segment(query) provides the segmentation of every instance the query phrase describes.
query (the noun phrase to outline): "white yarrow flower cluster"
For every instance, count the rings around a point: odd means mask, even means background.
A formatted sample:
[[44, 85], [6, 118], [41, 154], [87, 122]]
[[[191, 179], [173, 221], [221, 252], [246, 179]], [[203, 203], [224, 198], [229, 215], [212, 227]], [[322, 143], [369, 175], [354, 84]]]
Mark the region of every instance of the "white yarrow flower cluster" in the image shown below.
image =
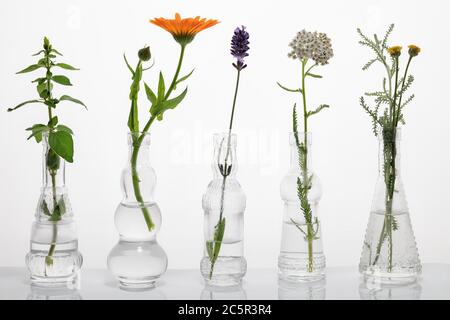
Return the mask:
[[323, 65], [327, 64], [329, 59], [333, 56], [333, 51], [330, 38], [324, 33], [312, 32], [308, 32], [304, 30], [298, 32], [296, 36], [289, 45], [293, 49], [289, 52], [288, 57], [301, 60], [305, 59], [312, 59], [318, 64]]

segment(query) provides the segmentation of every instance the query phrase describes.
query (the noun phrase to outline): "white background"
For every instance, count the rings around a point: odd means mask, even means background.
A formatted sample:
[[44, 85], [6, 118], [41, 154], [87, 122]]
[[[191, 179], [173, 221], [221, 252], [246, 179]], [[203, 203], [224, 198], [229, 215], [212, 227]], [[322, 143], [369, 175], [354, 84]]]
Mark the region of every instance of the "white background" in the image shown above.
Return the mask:
[[[321, 210], [324, 244], [329, 265], [357, 265], [359, 258], [377, 174], [377, 141], [371, 132], [369, 118], [358, 105], [358, 98], [365, 91], [379, 88], [383, 70], [379, 67], [363, 73], [361, 66], [372, 56], [368, 49], [359, 46], [355, 27], [361, 27], [367, 34], [382, 33], [392, 21], [397, 25], [390, 43], [405, 46], [413, 42], [424, 49], [411, 68], [417, 80], [413, 88], [417, 98], [408, 108], [402, 143], [402, 171], [413, 224], [422, 260], [426, 262], [450, 262], [450, 205], [449, 132], [446, 126], [450, 118], [448, 98], [450, 2], [445, 0], [421, 1], [175, 1], [3, 1], [0, 16], [0, 255], [0, 266], [22, 266], [27, 251], [31, 224], [41, 185], [41, 146], [32, 141], [27, 142], [25, 128], [46, 119], [45, 109], [38, 105], [31, 105], [11, 114], [6, 113], [6, 108], [36, 96], [32, 75], [13, 75], [17, 71], [35, 61], [29, 55], [39, 50], [45, 34], [65, 56], [63, 60], [83, 70], [70, 73], [74, 88], [56, 88], [58, 94], [66, 93], [81, 99], [90, 107], [88, 112], [73, 104], [61, 104], [57, 111], [60, 121], [71, 126], [76, 134], [75, 163], [67, 168], [67, 182], [79, 229], [80, 248], [85, 258], [85, 267], [105, 267], [107, 255], [118, 239], [113, 222], [114, 211], [122, 197], [119, 180], [127, 155], [126, 140], [130, 77], [121, 57], [125, 51], [134, 66], [138, 49], [149, 43], [156, 62], [154, 69], [144, 74], [145, 81], [154, 84], [158, 70], [162, 69], [168, 78], [172, 76], [178, 56], [178, 46], [165, 31], [147, 22], [152, 17], [172, 17], [177, 10], [184, 16], [199, 15], [222, 20], [220, 25], [202, 32], [188, 48], [184, 65], [184, 73], [195, 67], [195, 73], [188, 82], [189, 90], [187, 97], [175, 111], [168, 111], [163, 122], [153, 125], [152, 162], [158, 176], [156, 197], [163, 213], [163, 226], [158, 239], [169, 255], [169, 268], [197, 268], [202, 254], [202, 215], [201, 198], [212, 175], [210, 166], [212, 133], [225, 130], [228, 123], [235, 76], [228, 47], [234, 27], [244, 24], [250, 33], [251, 48], [247, 68], [243, 73], [235, 120], [240, 167], [238, 177], [247, 195], [247, 208], [245, 214], [245, 252], [250, 268], [276, 266], [280, 240], [282, 203], [279, 194], [279, 184], [289, 165], [288, 133], [291, 129], [291, 107], [298, 97], [278, 89], [276, 80], [295, 87], [299, 82], [299, 63], [287, 58], [288, 44], [297, 32], [304, 28], [329, 33], [336, 56], [319, 71], [325, 79], [309, 81], [309, 100], [311, 104], [328, 103], [332, 108], [311, 119], [314, 166], [323, 183]], [[141, 98], [141, 123], [147, 119], [148, 104]]]

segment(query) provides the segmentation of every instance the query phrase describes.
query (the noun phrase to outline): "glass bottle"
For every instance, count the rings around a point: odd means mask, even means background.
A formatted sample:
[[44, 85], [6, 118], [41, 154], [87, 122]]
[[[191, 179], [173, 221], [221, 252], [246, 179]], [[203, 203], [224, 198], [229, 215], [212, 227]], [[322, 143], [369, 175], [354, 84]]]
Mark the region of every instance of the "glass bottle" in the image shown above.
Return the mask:
[[[157, 242], [156, 237], [161, 227], [161, 212], [153, 196], [156, 183], [156, 174], [150, 163], [150, 133], [145, 133], [135, 161], [133, 155], [135, 148], [133, 134], [128, 133], [129, 157], [127, 164], [121, 175], [121, 184], [124, 196], [115, 213], [115, 224], [120, 236], [119, 242], [108, 255], [107, 262], [109, 270], [118, 280], [122, 289], [142, 289], [154, 287], [157, 279], [161, 277], [166, 271], [168, 262], [166, 254], [162, 247]], [[140, 189], [139, 202], [136, 197], [136, 186]], [[148, 220], [152, 222], [152, 228], [149, 228]]]
[[379, 174], [376, 186], [368, 225], [362, 251], [359, 267], [360, 272], [365, 276], [366, 280], [383, 283], [407, 283], [416, 281], [421, 271], [421, 265], [411, 223], [404, 189], [400, 173], [400, 148], [401, 132], [400, 128], [394, 129], [382, 128], [378, 130], [379, 146]]
[[29, 271], [32, 284], [40, 286], [64, 286], [76, 282], [82, 263], [82, 256], [78, 250], [78, 242], [76, 225], [73, 219], [73, 212], [71, 207], [65, 182], [65, 161], [54, 152], [49, 146], [48, 133], [43, 133], [43, 185], [37, 207], [31, 233], [30, 250], [26, 257], [26, 263]]
[[[296, 282], [304, 282], [322, 280], [325, 276], [325, 256], [323, 252], [320, 221], [318, 217], [318, 206], [321, 196], [321, 185], [319, 179], [312, 169], [311, 160], [311, 133], [290, 133], [291, 162], [290, 169], [281, 182], [280, 192], [284, 205], [282, 228], [281, 250], [278, 259], [278, 269], [279, 279]], [[303, 196], [299, 195], [301, 186], [309, 186], [303, 190]]]
[[203, 196], [204, 224], [204, 236], [205, 240], [204, 255], [200, 265], [201, 273], [207, 285], [216, 286], [234, 286], [239, 285], [246, 272], [247, 262], [243, 255], [244, 217], [244, 212], [246, 204], [246, 197], [236, 177], [237, 166], [236, 153], [236, 134], [223, 133], [214, 135], [214, 155], [212, 165], [214, 176]]

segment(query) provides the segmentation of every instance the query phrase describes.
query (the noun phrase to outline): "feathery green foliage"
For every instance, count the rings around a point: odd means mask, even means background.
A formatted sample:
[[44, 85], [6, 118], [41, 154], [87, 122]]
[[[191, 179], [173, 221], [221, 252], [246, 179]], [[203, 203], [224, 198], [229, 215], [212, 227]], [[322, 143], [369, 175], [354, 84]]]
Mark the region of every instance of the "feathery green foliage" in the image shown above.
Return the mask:
[[[376, 136], [381, 135], [383, 158], [382, 168], [384, 181], [386, 187], [385, 196], [385, 218], [376, 248], [375, 256], [372, 260], [372, 245], [367, 242], [366, 246], [370, 249], [370, 257], [371, 265], [376, 265], [382, 252], [383, 244], [387, 242], [387, 250], [388, 272], [392, 271], [393, 264], [392, 259], [393, 248], [392, 233], [400, 228], [393, 214], [393, 204], [396, 186], [397, 126], [405, 123], [404, 112], [404, 107], [414, 99], [413, 93], [402, 102], [403, 96], [410, 88], [414, 81], [414, 77], [408, 74], [409, 67], [412, 60], [421, 50], [415, 46], [410, 46], [409, 57], [405, 68], [403, 77], [399, 78], [400, 66], [401, 47], [397, 46], [393, 47], [388, 46], [389, 37], [395, 26], [391, 24], [386, 32], [382, 42], [375, 34], [372, 39], [365, 35], [357, 28], [357, 32], [360, 36], [360, 44], [372, 50], [375, 56], [364, 65], [362, 69], [367, 70], [378, 61], [386, 71], [386, 75], [383, 79], [381, 91], [367, 92], [360, 99], [360, 105], [371, 119], [373, 132]], [[365, 98], [371, 98], [374, 106], [370, 106]]]

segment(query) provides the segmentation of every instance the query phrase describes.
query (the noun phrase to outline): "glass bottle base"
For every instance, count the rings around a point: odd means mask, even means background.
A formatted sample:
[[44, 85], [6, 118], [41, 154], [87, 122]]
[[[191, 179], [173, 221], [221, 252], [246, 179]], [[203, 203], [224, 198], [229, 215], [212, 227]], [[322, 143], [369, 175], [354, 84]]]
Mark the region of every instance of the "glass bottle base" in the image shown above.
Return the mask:
[[145, 290], [155, 288], [156, 286], [157, 281], [160, 277], [150, 277], [135, 279], [137, 278], [130, 278], [118, 277], [119, 283], [119, 287], [124, 290], [135, 291]]
[[308, 270], [309, 260], [307, 254], [303, 253], [290, 253], [284, 252], [279, 255], [278, 262], [278, 276], [280, 280], [291, 282], [296, 282], [300, 283], [309, 282], [319, 281], [325, 279], [325, 268], [326, 264], [325, 260], [325, 256], [322, 254], [315, 253], [313, 257], [313, 267], [312, 271]]
[[166, 254], [161, 246], [155, 240], [147, 241], [128, 241], [120, 240], [118, 244], [114, 247], [108, 256], [108, 268], [113, 275], [118, 279], [121, 289], [136, 290], [147, 289], [155, 287], [157, 281], [166, 271], [168, 262]]
[[50, 249], [50, 245], [31, 241], [31, 251], [27, 254], [25, 259], [30, 275], [30, 280], [32, 284], [37, 286], [58, 287], [68, 287], [72, 286], [77, 282], [79, 275], [79, 271], [83, 262], [82, 256], [78, 249], [77, 241], [72, 241], [64, 243], [57, 243], [53, 255], [49, 258], [48, 253]]
[[245, 276], [247, 268], [247, 263], [245, 257], [219, 257], [215, 263], [211, 274], [211, 262], [208, 257], [204, 257], [201, 262], [200, 269], [203, 277], [207, 286], [217, 286], [222, 287], [239, 286], [241, 283], [243, 277]]
[[408, 269], [393, 270], [392, 272], [388, 272], [374, 267], [370, 267], [365, 269], [360, 268], [360, 272], [363, 276], [366, 283], [382, 284], [395, 285], [402, 285], [409, 284], [417, 282], [420, 276], [420, 267], [416, 268]]
[[62, 288], [66, 287], [67, 288], [74, 287], [77, 283], [79, 277], [78, 273], [67, 277], [41, 277], [33, 275], [30, 276], [30, 281], [32, 285], [37, 287]]

